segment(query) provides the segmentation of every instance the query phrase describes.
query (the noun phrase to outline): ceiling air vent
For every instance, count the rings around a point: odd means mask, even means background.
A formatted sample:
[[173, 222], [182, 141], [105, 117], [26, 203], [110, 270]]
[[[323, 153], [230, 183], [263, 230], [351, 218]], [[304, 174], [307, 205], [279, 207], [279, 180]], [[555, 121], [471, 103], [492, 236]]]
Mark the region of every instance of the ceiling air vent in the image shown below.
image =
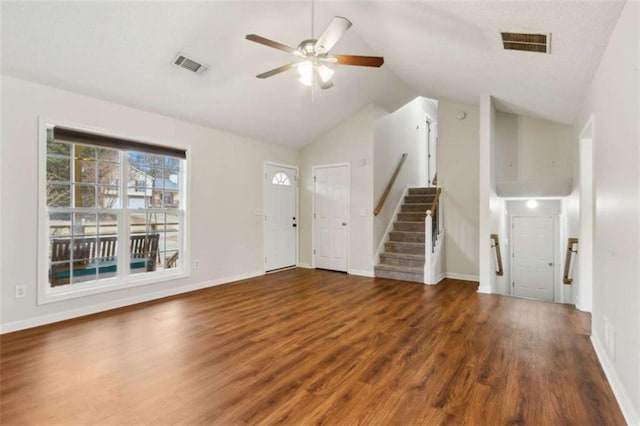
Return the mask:
[[516, 50], [532, 52], [550, 53], [550, 41], [551, 35], [541, 34], [513, 33], [507, 32], [503, 32], [501, 33], [504, 49], [509, 50]]
[[179, 53], [174, 60], [174, 64], [180, 67], [199, 74], [203, 74], [208, 68], [208, 66], [204, 64], [198, 62], [185, 56], [183, 53]]

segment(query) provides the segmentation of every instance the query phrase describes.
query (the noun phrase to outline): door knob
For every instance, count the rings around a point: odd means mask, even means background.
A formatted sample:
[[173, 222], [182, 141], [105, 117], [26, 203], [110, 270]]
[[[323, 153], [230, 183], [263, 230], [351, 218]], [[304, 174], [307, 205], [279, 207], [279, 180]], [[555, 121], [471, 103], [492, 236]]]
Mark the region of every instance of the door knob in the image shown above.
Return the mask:
[[549, 261], [548, 266], [553, 266], [553, 264], [554, 263], [550, 262]]
[[346, 226], [348, 224], [346, 222], [342, 222], [342, 226]]
[[293, 227], [297, 227], [297, 224], [293, 223], [295, 224], [292, 224]]

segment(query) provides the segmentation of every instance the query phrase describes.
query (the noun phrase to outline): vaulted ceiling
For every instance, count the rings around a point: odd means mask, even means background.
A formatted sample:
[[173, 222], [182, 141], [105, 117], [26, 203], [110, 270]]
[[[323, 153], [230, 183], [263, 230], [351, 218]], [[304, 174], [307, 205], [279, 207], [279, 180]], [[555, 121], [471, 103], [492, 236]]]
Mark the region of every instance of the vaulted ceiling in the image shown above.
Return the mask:
[[[623, 1], [507, 1], [438, 2], [366, 1], [315, 2], [315, 36], [319, 35], [334, 15], [346, 16], [354, 25], [332, 50], [338, 53], [385, 56], [385, 64], [381, 69], [335, 66], [334, 88], [314, 94], [298, 82], [295, 70], [261, 81], [254, 75], [292, 61], [288, 54], [246, 41], [245, 34], [254, 33], [293, 46], [311, 35], [311, 7], [308, 1], [148, 2], [2, 2], [2, 74], [13, 76], [230, 131], [237, 134], [298, 148], [373, 101], [391, 110], [418, 95], [477, 104], [480, 93], [495, 95], [500, 109], [571, 124], [622, 8]], [[499, 31], [552, 33], [551, 55], [502, 50]], [[202, 77], [171, 65], [176, 53], [183, 52], [211, 66]]]

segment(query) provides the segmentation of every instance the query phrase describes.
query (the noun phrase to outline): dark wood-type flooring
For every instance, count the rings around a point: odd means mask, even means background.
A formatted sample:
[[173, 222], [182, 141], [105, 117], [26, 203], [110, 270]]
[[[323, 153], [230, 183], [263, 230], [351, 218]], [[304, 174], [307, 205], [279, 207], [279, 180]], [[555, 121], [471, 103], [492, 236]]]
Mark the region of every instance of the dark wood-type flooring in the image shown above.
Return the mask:
[[437, 286], [349, 276], [341, 273], [295, 269], [122, 309], [1, 336], [1, 424], [55, 424], [159, 424], [294, 424], [366, 424], [434, 425], [438, 424], [623, 425], [624, 421], [589, 341], [589, 317], [570, 306], [475, 293], [478, 284], [448, 279]]

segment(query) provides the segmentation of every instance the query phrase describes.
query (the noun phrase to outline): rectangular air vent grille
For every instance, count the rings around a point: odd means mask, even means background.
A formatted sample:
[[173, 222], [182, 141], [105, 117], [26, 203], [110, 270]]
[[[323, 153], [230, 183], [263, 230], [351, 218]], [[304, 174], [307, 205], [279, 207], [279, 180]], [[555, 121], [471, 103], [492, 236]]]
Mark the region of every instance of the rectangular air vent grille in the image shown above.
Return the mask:
[[196, 73], [201, 74], [205, 72], [209, 68], [205, 65], [187, 57], [183, 54], [179, 53], [174, 60], [174, 64], [180, 67]]
[[542, 34], [535, 34], [517, 33], [503, 32], [501, 33], [504, 49], [509, 50], [516, 50], [532, 52], [550, 53], [550, 35]]

